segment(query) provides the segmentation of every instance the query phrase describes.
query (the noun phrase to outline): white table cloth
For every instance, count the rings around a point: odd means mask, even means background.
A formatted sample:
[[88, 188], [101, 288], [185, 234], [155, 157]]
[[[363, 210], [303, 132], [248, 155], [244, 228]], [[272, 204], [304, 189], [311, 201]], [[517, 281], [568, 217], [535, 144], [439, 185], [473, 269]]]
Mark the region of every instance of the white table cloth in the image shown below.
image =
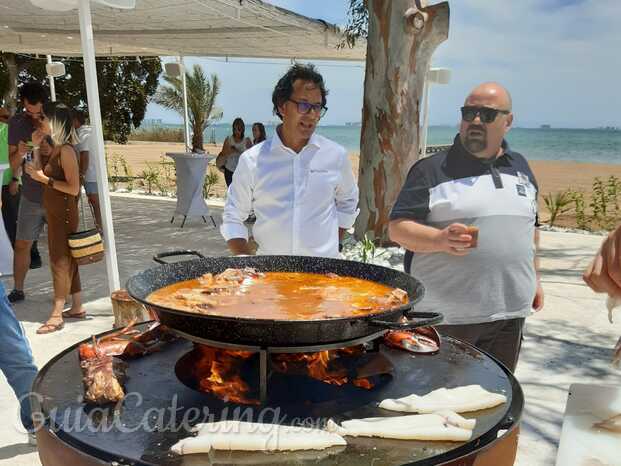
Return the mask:
[[181, 226], [182, 229], [187, 217], [196, 216], [202, 217], [206, 224], [207, 221], [205, 217], [209, 216], [215, 228], [216, 224], [203, 197], [203, 185], [207, 170], [208, 163], [216, 157], [208, 154], [184, 153], [166, 153], [166, 155], [174, 160], [176, 170], [177, 202], [175, 212], [171, 220], [172, 224], [176, 214], [183, 215], [183, 220]]

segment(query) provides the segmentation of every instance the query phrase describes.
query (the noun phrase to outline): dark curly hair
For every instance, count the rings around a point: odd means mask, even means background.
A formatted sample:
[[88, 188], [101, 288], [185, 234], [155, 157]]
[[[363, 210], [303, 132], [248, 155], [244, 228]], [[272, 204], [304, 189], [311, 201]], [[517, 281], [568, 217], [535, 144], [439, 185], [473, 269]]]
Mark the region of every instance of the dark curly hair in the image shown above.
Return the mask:
[[47, 92], [44, 86], [36, 82], [27, 82], [21, 86], [20, 91], [20, 97], [23, 103], [25, 98], [30, 104], [35, 105], [41, 103], [46, 104], [48, 100], [47, 96]]
[[327, 101], [326, 98], [328, 91], [325, 87], [324, 80], [320, 73], [316, 71], [314, 64], [305, 65], [301, 64], [295, 64], [289, 68], [285, 75], [280, 78], [276, 85], [272, 95], [273, 109], [274, 113], [282, 120], [282, 116], [277, 108], [284, 104], [291, 96], [293, 92], [293, 84], [297, 79], [307, 82], [311, 82], [318, 86], [320, 90], [322, 98], [322, 106], [325, 106]]

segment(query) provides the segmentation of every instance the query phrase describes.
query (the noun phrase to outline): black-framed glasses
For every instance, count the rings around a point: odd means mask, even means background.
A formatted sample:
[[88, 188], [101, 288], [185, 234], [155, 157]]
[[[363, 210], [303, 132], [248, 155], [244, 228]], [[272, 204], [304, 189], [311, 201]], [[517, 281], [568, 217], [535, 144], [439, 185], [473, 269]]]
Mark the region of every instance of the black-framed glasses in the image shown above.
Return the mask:
[[287, 99], [296, 104], [298, 112], [302, 114], [307, 114], [313, 111], [319, 114], [320, 118], [324, 116], [328, 109], [328, 108], [320, 104], [314, 104], [307, 102], [300, 101], [296, 101], [292, 99]]
[[461, 107], [461, 111], [462, 119], [467, 122], [472, 122], [478, 114], [481, 122], [487, 124], [493, 122], [496, 118], [499, 113], [504, 114], [509, 114], [511, 111], [487, 107], [469, 106]]

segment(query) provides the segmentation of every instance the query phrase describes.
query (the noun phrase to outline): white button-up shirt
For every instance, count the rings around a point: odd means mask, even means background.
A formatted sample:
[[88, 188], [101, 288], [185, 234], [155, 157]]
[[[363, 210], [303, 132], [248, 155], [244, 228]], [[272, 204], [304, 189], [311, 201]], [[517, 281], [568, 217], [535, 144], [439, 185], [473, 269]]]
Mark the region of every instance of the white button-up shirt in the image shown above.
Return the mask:
[[248, 230], [243, 222], [253, 210], [257, 218], [253, 228], [253, 236], [259, 247], [258, 254], [306, 255], [338, 258], [339, 228], [351, 228], [358, 214], [358, 190], [346, 150], [336, 143], [315, 133], [299, 154], [284, 145], [275, 130], [273, 137], [245, 151], [241, 156], [227, 195], [221, 232], [226, 241], [236, 238], [248, 239]]

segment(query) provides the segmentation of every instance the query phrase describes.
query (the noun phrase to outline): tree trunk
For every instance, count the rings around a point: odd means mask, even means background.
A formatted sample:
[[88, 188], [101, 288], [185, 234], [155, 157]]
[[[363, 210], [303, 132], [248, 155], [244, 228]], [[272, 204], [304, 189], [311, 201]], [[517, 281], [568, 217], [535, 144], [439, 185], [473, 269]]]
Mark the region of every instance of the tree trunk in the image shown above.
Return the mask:
[[115, 320], [113, 326], [115, 328], [122, 328], [126, 326], [132, 321], [136, 323], [152, 320], [154, 318], [148, 310], [140, 303], [132, 299], [124, 288], [113, 292], [111, 296], [112, 309]]
[[191, 143], [192, 147], [192, 152], [196, 152], [198, 150], [202, 151], [204, 150], [203, 141], [203, 134], [202, 130], [197, 131], [195, 127], [193, 130], [192, 141]]
[[399, 193], [411, 165], [418, 159], [420, 133], [420, 113], [424, 81], [434, 51], [439, 44], [448, 38], [449, 20], [449, 7], [447, 2], [426, 7], [421, 5], [419, 0], [367, 0], [369, 21], [368, 26], [367, 51], [361, 138], [361, 149], [359, 169], [360, 212], [355, 225], [355, 237], [360, 240], [366, 234], [371, 239], [381, 244], [387, 240], [387, 227], [390, 211]]
[[15, 55], [11, 53], [4, 53], [4, 59], [8, 69], [8, 82], [9, 84], [6, 93], [3, 97], [7, 107], [12, 115], [15, 113], [17, 106], [17, 95], [18, 71], [18, 66], [16, 62]]

